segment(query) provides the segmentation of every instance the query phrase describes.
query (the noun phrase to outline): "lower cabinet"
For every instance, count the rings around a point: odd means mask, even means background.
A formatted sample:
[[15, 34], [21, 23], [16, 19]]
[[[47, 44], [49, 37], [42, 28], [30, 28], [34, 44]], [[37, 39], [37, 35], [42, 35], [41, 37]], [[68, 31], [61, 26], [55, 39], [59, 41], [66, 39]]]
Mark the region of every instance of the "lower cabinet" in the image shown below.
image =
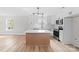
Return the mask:
[[62, 41], [63, 39], [63, 30], [59, 30], [59, 40]]

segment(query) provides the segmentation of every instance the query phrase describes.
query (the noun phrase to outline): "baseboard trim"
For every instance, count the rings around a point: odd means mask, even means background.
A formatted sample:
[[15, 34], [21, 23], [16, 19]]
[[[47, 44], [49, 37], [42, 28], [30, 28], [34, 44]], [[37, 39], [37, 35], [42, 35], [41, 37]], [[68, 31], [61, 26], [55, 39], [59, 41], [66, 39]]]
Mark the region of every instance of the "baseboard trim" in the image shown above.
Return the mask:
[[0, 33], [0, 35], [27, 35], [24, 33]]

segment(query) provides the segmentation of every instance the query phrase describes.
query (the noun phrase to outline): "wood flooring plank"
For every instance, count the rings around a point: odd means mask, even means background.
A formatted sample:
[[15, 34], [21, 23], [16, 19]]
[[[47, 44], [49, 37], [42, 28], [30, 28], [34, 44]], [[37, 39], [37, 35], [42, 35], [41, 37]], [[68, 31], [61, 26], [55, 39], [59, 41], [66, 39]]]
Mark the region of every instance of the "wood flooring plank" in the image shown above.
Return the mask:
[[0, 52], [78, 52], [79, 50], [79, 49], [77, 49], [74, 47], [69, 46], [64, 44], [63, 42], [59, 42], [53, 38], [50, 39], [50, 45], [48, 46], [37, 46], [39, 45], [35, 46], [26, 45], [26, 36], [24, 35], [0, 35]]
[[35, 52], [39, 52], [40, 50], [39, 51], [39, 46], [35, 46], [34, 49]]

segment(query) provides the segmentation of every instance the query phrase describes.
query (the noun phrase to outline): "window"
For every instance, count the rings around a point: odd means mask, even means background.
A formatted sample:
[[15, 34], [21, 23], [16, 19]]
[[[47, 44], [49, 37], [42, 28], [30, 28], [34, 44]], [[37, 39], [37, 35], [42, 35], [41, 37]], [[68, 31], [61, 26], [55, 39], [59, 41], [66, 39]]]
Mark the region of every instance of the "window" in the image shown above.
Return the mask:
[[6, 19], [6, 27], [7, 31], [10, 31], [14, 29], [14, 21], [13, 17], [10, 17]]

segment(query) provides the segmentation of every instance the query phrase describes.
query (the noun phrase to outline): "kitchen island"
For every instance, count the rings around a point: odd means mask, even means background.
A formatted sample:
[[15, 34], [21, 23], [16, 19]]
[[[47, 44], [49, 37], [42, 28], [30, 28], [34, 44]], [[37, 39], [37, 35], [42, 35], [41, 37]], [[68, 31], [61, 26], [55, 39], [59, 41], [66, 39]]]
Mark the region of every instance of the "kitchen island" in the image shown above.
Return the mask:
[[51, 32], [47, 30], [28, 30], [30, 31], [26, 31], [26, 45], [39, 46], [48, 46], [50, 44], [50, 40], [51, 36], [50, 38], [51, 34], [50, 36]]

